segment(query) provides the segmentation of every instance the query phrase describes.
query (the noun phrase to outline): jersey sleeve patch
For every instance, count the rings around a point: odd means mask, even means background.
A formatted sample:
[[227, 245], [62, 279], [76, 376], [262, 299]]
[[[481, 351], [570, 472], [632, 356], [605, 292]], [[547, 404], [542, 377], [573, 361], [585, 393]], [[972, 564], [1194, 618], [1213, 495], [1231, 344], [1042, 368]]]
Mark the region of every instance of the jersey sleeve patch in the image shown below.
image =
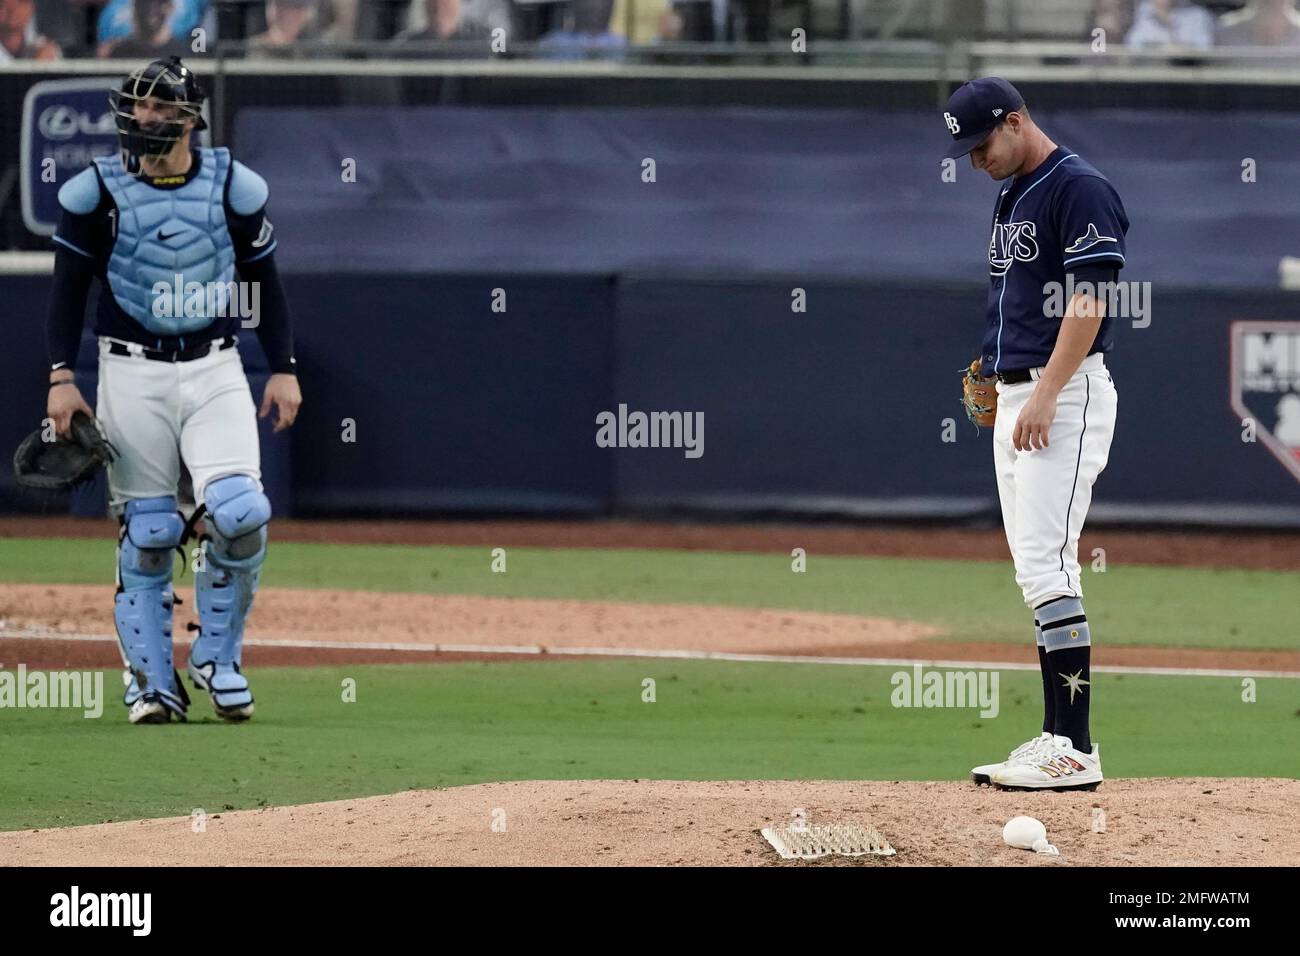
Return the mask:
[[1108, 261], [1122, 265], [1125, 261], [1125, 236], [1128, 226], [1127, 217], [1117, 193], [1105, 180], [1094, 176], [1084, 176], [1073, 179], [1063, 198], [1060, 229], [1063, 265], [1067, 267], [1084, 264], [1102, 264]]
[[85, 215], [95, 210], [101, 201], [101, 185], [93, 167], [88, 167], [67, 181], [59, 190], [57, 196], [59, 204], [66, 211], [76, 215]]
[[244, 264], [263, 258], [274, 250], [277, 244], [272, 223], [262, 211], [251, 216], [231, 215], [227, 223], [230, 235], [235, 248], [237, 263]]

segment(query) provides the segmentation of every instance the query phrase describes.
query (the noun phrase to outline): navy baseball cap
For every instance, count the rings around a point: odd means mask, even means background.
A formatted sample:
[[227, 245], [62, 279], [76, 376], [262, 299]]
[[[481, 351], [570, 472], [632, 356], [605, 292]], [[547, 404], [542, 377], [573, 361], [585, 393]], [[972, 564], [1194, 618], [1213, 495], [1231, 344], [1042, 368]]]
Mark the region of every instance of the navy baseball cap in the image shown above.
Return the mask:
[[952, 93], [943, 115], [954, 141], [946, 154], [948, 158], [960, 158], [981, 145], [1003, 120], [1006, 114], [1024, 107], [1024, 99], [1010, 82], [998, 77], [984, 77], [967, 82]]

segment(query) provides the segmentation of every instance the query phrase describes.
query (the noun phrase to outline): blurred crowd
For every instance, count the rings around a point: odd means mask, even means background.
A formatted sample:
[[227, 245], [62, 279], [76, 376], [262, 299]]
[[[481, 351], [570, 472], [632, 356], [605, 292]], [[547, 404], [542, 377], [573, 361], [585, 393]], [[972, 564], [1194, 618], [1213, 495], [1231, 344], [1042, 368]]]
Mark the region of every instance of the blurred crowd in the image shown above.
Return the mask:
[[1249, 4], [1221, 3], [1200, 3], [1193, 0], [1098, 0], [1095, 25], [1106, 30], [1108, 37], [1123, 37], [1126, 45], [1133, 48], [1186, 47], [1207, 49], [1211, 47], [1285, 47], [1300, 48], [1300, 14], [1295, 0], [1255, 0]]
[[287, 53], [303, 42], [327, 43], [366, 40], [419, 43], [487, 38], [499, 27], [507, 39], [531, 32], [525, 39], [538, 39], [542, 34], [574, 32], [573, 24], [595, 36], [609, 31], [614, 0], [574, 0], [561, 4], [540, 0], [313, 0], [0, 0], [0, 61], [76, 57], [142, 58], [172, 54], [193, 56], [208, 53], [219, 39], [247, 40], [250, 55]]
[[[793, 5], [803, 13], [799, 22], [811, 22], [818, 0], [0, 0], [0, 63], [16, 59], [50, 60], [62, 57], [113, 57], [138, 59], [170, 54], [203, 55], [219, 40], [244, 40], [250, 56], [294, 56], [301, 43], [376, 41], [417, 46], [440, 41], [472, 41], [478, 48], [495, 36], [508, 41], [536, 41], [555, 55], [625, 45], [629, 28], [649, 17], [651, 42], [764, 41], [771, 38], [775, 11]], [[1133, 48], [1262, 46], [1300, 48], [1300, 0], [1095, 0], [1091, 23]], [[841, 0], [819, 0], [838, 10]], [[868, 4], [887, 4], [891, 0], [859, 0]]]

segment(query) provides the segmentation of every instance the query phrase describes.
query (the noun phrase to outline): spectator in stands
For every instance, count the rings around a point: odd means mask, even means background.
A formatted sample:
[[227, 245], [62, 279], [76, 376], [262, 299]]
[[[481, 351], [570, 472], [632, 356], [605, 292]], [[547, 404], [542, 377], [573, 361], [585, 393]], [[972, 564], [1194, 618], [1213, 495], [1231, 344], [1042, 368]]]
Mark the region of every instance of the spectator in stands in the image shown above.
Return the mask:
[[154, 59], [170, 55], [187, 56], [192, 54], [190, 38], [180, 39], [173, 36], [170, 24], [174, 9], [174, 0], [133, 0], [133, 32], [125, 38], [108, 44], [101, 51], [100, 55], [115, 58]]
[[64, 58], [91, 55], [86, 49], [87, 41], [87, 25], [92, 22], [104, 0], [35, 0], [35, 21], [38, 33], [60, 49]]
[[[106, 51], [113, 41], [121, 40], [131, 35], [134, 25], [134, 0], [110, 0], [102, 9], [97, 20], [97, 38], [101, 56], [107, 56]], [[173, 12], [169, 20], [170, 33], [175, 39], [189, 41], [192, 36], [192, 31], [202, 25], [208, 8], [208, 0], [175, 0]]]
[[266, 7], [267, 31], [250, 39], [250, 55], [274, 55], [287, 49], [299, 42], [313, 37], [317, 19], [317, 0], [267, 0]]
[[1219, 28], [1216, 42], [1223, 46], [1269, 46], [1300, 47], [1300, 12], [1297, 12], [1295, 0], [1256, 0], [1242, 10], [1224, 15], [1219, 21]]
[[58, 45], [36, 32], [34, 0], [0, 0], [0, 63], [21, 59], [51, 60], [60, 58], [61, 52]]
[[651, 43], [674, 42], [680, 41], [683, 37], [685, 23], [682, 16], [670, 1], [666, 6], [659, 19], [657, 35], [652, 39]]
[[590, 51], [621, 50], [626, 44], [626, 38], [611, 31], [610, 26], [614, 0], [573, 0], [573, 28], [553, 30], [540, 38], [539, 44], [548, 56], [560, 59], [580, 59]]
[[1142, 0], [1137, 9], [1134, 25], [1127, 35], [1126, 44], [1134, 48], [1175, 45], [1205, 49], [1212, 46], [1214, 38], [1214, 19], [1208, 10], [1187, 0]]
[[322, 28], [321, 40], [329, 42], [345, 42], [355, 39], [359, 17], [359, 0], [331, 0], [327, 7], [330, 22]]
[[1094, 17], [1094, 27], [1104, 30], [1107, 43], [1117, 43], [1127, 36], [1134, 19], [1134, 9], [1133, 0], [1098, 0]]
[[730, 0], [669, 0], [668, 12], [660, 22], [660, 35], [664, 40], [701, 42], [726, 41], [728, 32]]
[[733, 17], [738, 16], [740, 23], [736, 39], [754, 43], [767, 43], [771, 39], [770, 26], [772, 7], [771, 0], [732, 0], [731, 9]]
[[669, 0], [668, 10], [660, 20], [659, 35], [661, 40], [765, 43], [770, 41], [773, 0]]
[[491, 38], [492, 31], [498, 28], [504, 30], [504, 38], [508, 41], [512, 32], [511, 13], [508, 0], [422, 0], [416, 0], [412, 7], [408, 29], [397, 38], [400, 42], [421, 43], [462, 40], [486, 40]]

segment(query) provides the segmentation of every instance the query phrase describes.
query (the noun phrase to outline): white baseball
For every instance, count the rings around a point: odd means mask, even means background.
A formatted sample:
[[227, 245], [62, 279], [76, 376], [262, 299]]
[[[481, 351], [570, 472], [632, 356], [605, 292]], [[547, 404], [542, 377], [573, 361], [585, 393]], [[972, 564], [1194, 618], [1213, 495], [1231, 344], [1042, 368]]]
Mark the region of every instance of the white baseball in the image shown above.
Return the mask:
[[1027, 816], [1017, 816], [1007, 822], [1003, 830], [1003, 839], [1010, 846], [1022, 849], [1035, 849], [1039, 840], [1046, 842], [1046, 829], [1043, 823], [1035, 818]]

